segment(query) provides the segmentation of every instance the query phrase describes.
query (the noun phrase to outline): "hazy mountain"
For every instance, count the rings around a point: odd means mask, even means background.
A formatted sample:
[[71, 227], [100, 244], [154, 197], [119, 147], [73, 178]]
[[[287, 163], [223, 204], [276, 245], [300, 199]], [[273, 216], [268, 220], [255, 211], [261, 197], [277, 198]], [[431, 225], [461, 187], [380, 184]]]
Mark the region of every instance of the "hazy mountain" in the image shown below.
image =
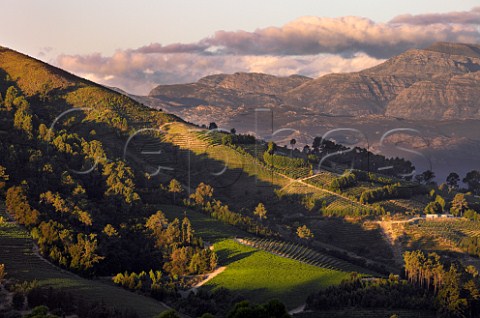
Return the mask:
[[246, 105], [256, 107], [270, 106], [277, 107], [282, 106], [293, 107], [297, 110], [334, 115], [348, 116], [369, 115], [383, 115], [408, 119], [480, 119], [477, 101], [480, 94], [476, 88], [480, 83], [480, 46], [464, 44], [437, 43], [423, 50], [414, 49], [403, 53], [375, 67], [358, 72], [341, 74], [329, 74], [313, 80], [298, 76], [283, 78], [262, 74], [237, 73], [232, 75], [213, 75], [200, 79], [197, 83], [173, 85], [161, 85], [152, 90], [149, 96], [173, 106], [200, 106], [237, 107]]
[[[480, 116], [480, 45], [441, 42], [424, 49], [409, 50], [374, 67], [359, 72], [327, 75], [314, 79], [297, 76], [283, 78], [262, 74], [237, 73], [232, 75], [213, 75], [201, 79], [196, 83], [172, 85], [161, 85], [152, 90], [148, 97], [136, 97], [142, 102], [153, 107], [163, 108], [180, 116], [186, 120], [200, 124], [212, 121], [227, 129], [234, 127], [241, 132], [259, 132], [254, 110], [258, 108], [272, 109], [274, 124], [266, 123], [262, 126], [268, 127], [296, 129], [298, 133], [284, 138], [284, 140], [296, 135], [300, 145], [330, 129], [350, 126], [363, 131], [373, 145], [385, 132], [378, 129], [408, 128], [419, 129], [421, 134], [427, 141], [427, 150], [424, 141], [414, 144], [432, 155], [446, 167], [451, 169], [451, 163], [446, 158], [456, 151], [455, 158], [462, 160], [472, 156], [470, 150], [477, 149], [478, 139], [469, 127], [474, 131]], [[462, 169], [472, 166], [461, 164]]]

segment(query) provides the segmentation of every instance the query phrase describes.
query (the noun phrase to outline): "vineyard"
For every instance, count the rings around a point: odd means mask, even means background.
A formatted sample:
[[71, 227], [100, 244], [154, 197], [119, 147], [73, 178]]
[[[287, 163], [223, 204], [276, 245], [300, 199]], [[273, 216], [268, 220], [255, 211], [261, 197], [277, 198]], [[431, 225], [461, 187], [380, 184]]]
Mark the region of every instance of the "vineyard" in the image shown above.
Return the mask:
[[362, 268], [347, 262], [319, 252], [299, 244], [271, 239], [251, 238], [246, 239], [245, 238], [236, 240], [242, 244], [266, 251], [276, 255], [288, 258], [318, 267], [342, 271], [349, 272], [370, 273]]
[[233, 239], [229, 239], [215, 243], [214, 247], [219, 257], [219, 264], [227, 268], [201, 288], [208, 289], [227, 288], [251, 302], [260, 303], [276, 298], [283, 302], [289, 310], [295, 308], [305, 303], [305, 299], [308, 293], [333, 285], [337, 285], [343, 280], [349, 278], [349, 273], [310, 265], [293, 259], [284, 257], [262, 250], [256, 249], [250, 246], [244, 245]]
[[314, 177], [305, 180], [305, 182], [318, 187], [322, 188], [326, 188], [330, 186], [333, 180], [337, 178], [339, 176], [331, 172], [323, 171], [321, 171], [316, 173]]
[[341, 209], [360, 209], [364, 208], [361, 204], [344, 198], [334, 193], [319, 188], [296, 182], [289, 185], [282, 189], [282, 194], [291, 195], [307, 195], [311, 197], [316, 203], [318, 207], [324, 207], [326, 211], [333, 211]]
[[393, 263], [393, 255], [390, 247], [388, 243], [383, 237], [380, 229], [377, 224], [371, 222], [362, 224], [358, 223], [352, 223], [337, 219], [327, 219], [321, 220], [314, 220], [308, 225], [313, 232], [316, 238], [322, 241], [340, 248], [352, 251], [361, 256], [367, 257], [378, 261], [382, 263], [389, 264]]
[[426, 247], [437, 248], [442, 247], [447, 249], [458, 247], [462, 239], [466, 237], [480, 237], [480, 227], [478, 222], [470, 221], [464, 219], [460, 220], [425, 221], [427, 220], [420, 221], [416, 224], [405, 224], [405, 230], [414, 241], [427, 241], [430, 243]]

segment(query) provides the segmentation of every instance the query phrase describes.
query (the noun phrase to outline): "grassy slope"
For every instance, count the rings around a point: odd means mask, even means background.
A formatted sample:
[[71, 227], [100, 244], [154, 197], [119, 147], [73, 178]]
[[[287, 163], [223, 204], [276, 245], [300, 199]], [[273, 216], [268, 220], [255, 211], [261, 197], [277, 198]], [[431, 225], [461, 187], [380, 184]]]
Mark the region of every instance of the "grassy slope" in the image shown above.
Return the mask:
[[263, 302], [273, 298], [280, 299], [290, 309], [297, 307], [304, 303], [308, 294], [326, 286], [337, 284], [342, 280], [348, 277], [348, 273], [324, 269], [309, 265], [244, 246], [232, 240], [225, 240], [215, 244], [215, 248], [220, 258], [220, 265], [227, 266], [226, 270], [207, 283], [207, 288], [225, 287], [234, 291], [255, 302]]
[[[12, 277], [22, 281], [26, 280], [28, 281], [37, 280], [41, 286], [45, 286], [64, 289], [91, 302], [103, 300], [108, 306], [119, 308], [131, 308], [136, 311], [142, 317], [152, 317], [167, 309], [161, 303], [151, 298], [145, 297], [108, 284], [97, 281], [81, 278], [69, 272], [60, 269], [43, 260], [33, 253], [32, 246], [32, 241], [30, 235], [20, 227], [13, 223], [5, 223], [0, 225], [0, 262], [5, 264], [7, 271], [7, 277]], [[5, 209], [1, 205], [0, 209]]]
[[170, 221], [177, 217], [181, 221], [185, 214], [189, 218], [191, 222], [196, 235], [199, 235], [203, 239], [210, 242], [217, 242], [226, 239], [226, 238], [251, 236], [252, 235], [235, 227], [212, 218], [200, 212], [172, 205], [157, 205], [156, 207], [164, 213]]

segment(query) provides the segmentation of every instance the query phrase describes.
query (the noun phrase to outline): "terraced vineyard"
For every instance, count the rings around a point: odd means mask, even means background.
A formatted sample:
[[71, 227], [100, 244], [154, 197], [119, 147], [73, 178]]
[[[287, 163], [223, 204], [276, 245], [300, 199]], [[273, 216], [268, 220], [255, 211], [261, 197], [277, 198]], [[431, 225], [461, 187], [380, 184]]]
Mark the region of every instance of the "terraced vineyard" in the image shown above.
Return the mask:
[[258, 143], [254, 144], [242, 144], [241, 146], [244, 150], [255, 158], [256, 158], [261, 161], [263, 160], [263, 154], [267, 149], [266, 145]]
[[319, 252], [299, 244], [271, 239], [251, 238], [245, 238], [236, 240], [242, 244], [266, 251], [280, 256], [285, 257], [311, 265], [323, 268], [348, 272], [371, 273], [366, 270], [353, 264], [347, 262]]
[[453, 248], [457, 247], [461, 240], [465, 237], [480, 237], [480, 227], [478, 222], [460, 219], [453, 220], [431, 221], [424, 220], [420, 221], [416, 224], [406, 224], [405, 227], [406, 232], [410, 235], [412, 239], [417, 240], [428, 238], [430, 239], [430, 245], [434, 248], [436, 244], [439, 247]]
[[327, 211], [332, 211], [338, 209], [354, 209], [358, 208], [361, 209], [365, 207], [357, 202], [345, 198], [332, 192], [321, 189], [314, 186], [310, 186], [298, 182], [294, 182], [284, 188], [283, 188], [282, 192], [286, 194], [297, 194], [310, 195], [316, 200], [320, 203], [325, 206]]
[[339, 176], [331, 172], [325, 171], [321, 171], [316, 173], [314, 177], [305, 180], [305, 182], [315, 186], [323, 188], [326, 187], [330, 186], [333, 180]]

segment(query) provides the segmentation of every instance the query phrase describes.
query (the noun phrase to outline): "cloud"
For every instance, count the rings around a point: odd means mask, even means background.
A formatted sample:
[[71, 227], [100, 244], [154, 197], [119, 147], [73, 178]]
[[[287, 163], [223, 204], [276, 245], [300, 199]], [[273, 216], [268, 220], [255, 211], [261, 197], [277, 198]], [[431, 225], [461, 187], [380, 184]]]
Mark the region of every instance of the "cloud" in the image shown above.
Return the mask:
[[409, 14], [403, 15], [398, 16], [391, 20], [390, 23], [404, 23], [418, 25], [428, 25], [441, 23], [442, 24], [473, 24], [480, 25], [480, 7], [475, 7], [469, 11], [431, 14], [427, 14], [413, 15]]
[[328, 73], [354, 71], [373, 66], [383, 61], [369, 56], [363, 53], [359, 53], [347, 58], [337, 55], [290, 56], [226, 55], [201, 55], [190, 53], [166, 54], [152, 54], [148, 55], [131, 51], [119, 51], [111, 57], [104, 57], [99, 54], [70, 56], [66, 55], [59, 56], [56, 61], [57, 65], [88, 79], [105, 85], [119, 87], [129, 92], [139, 94], [147, 94], [154, 87], [159, 84], [169, 84], [191, 82], [195, 81], [204, 76], [220, 73], [249, 72], [266, 73], [281, 76], [288, 76], [294, 74], [301, 74], [312, 77], [317, 77]]
[[399, 16], [387, 23], [377, 23], [367, 18], [351, 16], [337, 18], [317, 17], [312, 16], [299, 18], [279, 27], [268, 27], [251, 32], [241, 31], [218, 31], [212, 36], [201, 40], [195, 43], [183, 44], [178, 43], [165, 46], [155, 43], [140, 48], [134, 51], [147, 54], [156, 53], [182, 53], [215, 54], [266, 55], [308, 55], [325, 53], [336, 54], [350, 54], [361, 51], [378, 58], [386, 58], [410, 48], [427, 46], [436, 41], [477, 42], [480, 40], [480, 33], [478, 27], [480, 23], [480, 7], [464, 12], [455, 12], [442, 14], [410, 15]]
[[315, 17], [301, 17], [282, 26], [258, 29], [252, 32], [242, 31], [218, 31], [211, 36], [194, 43], [177, 43], [166, 45], [154, 43], [135, 49], [119, 50], [111, 56], [104, 56], [98, 53], [87, 55], [61, 55], [55, 60], [55, 64], [70, 71], [106, 85], [117, 86], [129, 92], [145, 94], [156, 85], [178, 83], [193, 82], [204, 76], [217, 73], [252, 72], [260, 72], [283, 76], [298, 74], [315, 77], [331, 72], [342, 72], [355, 71], [378, 64], [385, 59], [409, 49], [425, 47], [437, 41], [462, 42], [467, 43], [480, 42], [480, 6], [469, 11], [438, 14], [410, 15], [399, 16], [386, 23], [378, 23], [366, 18], [350, 16], [337, 18]]

